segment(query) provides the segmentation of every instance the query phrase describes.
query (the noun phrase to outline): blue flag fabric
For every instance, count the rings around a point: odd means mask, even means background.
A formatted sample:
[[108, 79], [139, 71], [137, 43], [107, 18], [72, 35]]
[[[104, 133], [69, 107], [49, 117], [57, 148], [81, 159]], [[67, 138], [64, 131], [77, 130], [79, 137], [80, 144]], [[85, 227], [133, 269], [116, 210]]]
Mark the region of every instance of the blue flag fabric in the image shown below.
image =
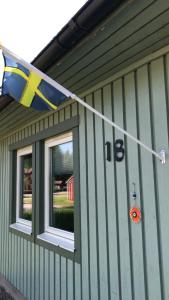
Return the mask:
[[58, 106], [68, 99], [68, 95], [64, 94], [64, 89], [59, 89], [55, 87], [49, 83], [38, 74], [31, 66], [27, 68], [20, 63], [16, 59], [16, 61], [8, 55], [3, 53], [5, 67], [4, 68], [3, 80], [2, 87], [2, 95], [7, 95], [11, 97], [16, 101], [27, 107], [32, 107], [37, 110], [41, 111], [50, 110], [56, 110]]

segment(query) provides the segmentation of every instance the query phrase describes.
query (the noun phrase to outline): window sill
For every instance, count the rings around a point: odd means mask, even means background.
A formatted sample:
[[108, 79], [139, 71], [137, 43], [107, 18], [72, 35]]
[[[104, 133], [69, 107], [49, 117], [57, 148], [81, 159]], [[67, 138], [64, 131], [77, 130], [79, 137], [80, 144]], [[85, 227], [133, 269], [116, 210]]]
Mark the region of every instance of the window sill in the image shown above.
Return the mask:
[[48, 243], [63, 249], [69, 251], [73, 253], [75, 252], [74, 245], [74, 241], [58, 236], [56, 236], [50, 233], [46, 232], [44, 233], [43, 233], [37, 236], [37, 240], [38, 239], [40, 240]]
[[23, 224], [17, 223], [12, 224], [10, 225], [10, 229], [13, 231], [14, 229], [14, 232], [19, 232], [23, 234], [31, 237], [32, 235], [32, 228]]

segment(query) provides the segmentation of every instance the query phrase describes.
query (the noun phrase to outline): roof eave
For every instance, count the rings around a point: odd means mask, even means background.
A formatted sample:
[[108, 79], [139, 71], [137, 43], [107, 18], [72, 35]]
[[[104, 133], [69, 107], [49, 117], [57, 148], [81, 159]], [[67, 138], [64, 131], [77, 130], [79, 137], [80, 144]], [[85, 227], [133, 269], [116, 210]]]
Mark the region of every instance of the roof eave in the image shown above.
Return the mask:
[[90, 0], [86, 2], [86, 3], [63, 28], [51, 41], [38, 55], [32, 62], [32, 64], [41, 70], [45, 72], [55, 63], [61, 58], [68, 52], [79, 42], [97, 26], [99, 22], [103, 21], [103, 20], [120, 6], [125, 0]]

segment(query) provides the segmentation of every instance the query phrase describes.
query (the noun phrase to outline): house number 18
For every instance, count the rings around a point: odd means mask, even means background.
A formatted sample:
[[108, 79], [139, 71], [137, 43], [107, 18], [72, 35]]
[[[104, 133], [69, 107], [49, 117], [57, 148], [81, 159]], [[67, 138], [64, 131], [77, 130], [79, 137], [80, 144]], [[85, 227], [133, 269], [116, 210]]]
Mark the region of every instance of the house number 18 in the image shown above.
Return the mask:
[[[114, 160], [118, 162], [121, 162], [123, 160], [124, 156], [124, 146], [123, 148], [124, 143], [122, 139], [116, 139], [114, 143]], [[108, 140], [105, 144], [106, 148], [106, 157], [107, 161], [111, 162], [110, 161], [112, 160], [111, 155], [111, 144]]]

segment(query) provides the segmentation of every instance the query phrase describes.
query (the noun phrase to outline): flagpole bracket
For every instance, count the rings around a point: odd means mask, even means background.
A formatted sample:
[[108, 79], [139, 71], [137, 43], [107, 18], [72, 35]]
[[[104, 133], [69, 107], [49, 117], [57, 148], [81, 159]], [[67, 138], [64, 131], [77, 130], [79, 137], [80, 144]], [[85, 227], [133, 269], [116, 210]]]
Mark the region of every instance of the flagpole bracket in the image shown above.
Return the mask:
[[159, 156], [162, 164], [165, 164], [166, 162], [166, 157], [167, 159], [166, 155], [166, 151], [163, 149], [159, 152]]

